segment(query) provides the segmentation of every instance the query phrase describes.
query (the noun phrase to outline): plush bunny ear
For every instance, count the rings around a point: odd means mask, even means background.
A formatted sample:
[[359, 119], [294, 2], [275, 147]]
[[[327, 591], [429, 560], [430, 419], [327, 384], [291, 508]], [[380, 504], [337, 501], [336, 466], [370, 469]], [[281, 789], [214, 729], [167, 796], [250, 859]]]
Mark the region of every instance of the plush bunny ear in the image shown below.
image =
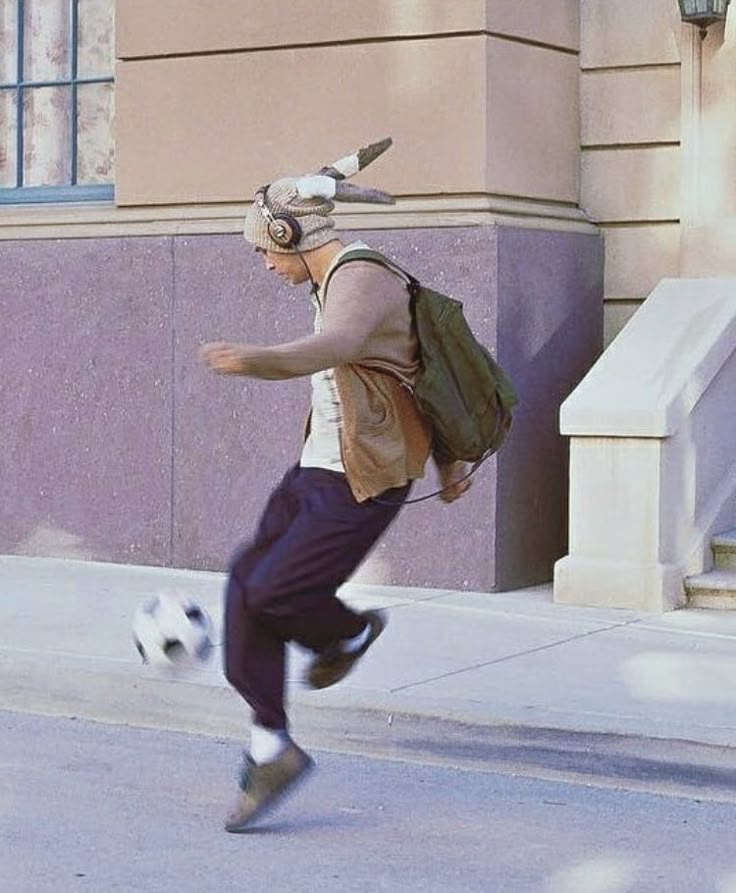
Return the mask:
[[306, 199], [319, 198], [356, 203], [391, 204], [395, 203], [395, 199], [389, 194], [377, 189], [369, 187], [363, 187], [341, 180], [337, 180], [328, 175], [317, 174], [302, 177], [296, 181], [295, 186], [300, 197]]
[[336, 182], [335, 197], [336, 200], [346, 202], [360, 202], [378, 204], [395, 204], [395, 198], [391, 195], [378, 189], [367, 187], [363, 187], [342, 181]]
[[352, 177], [371, 163], [393, 144], [390, 137], [369, 145], [322, 168], [315, 174], [302, 177], [297, 180], [296, 187], [300, 196], [304, 198], [321, 198], [349, 202], [361, 202], [379, 204], [392, 204], [395, 200], [391, 195], [380, 190], [346, 183], [346, 179]]
[[329, 176], [336, 180], [342, 180], [352, 177], [359, 171], [364, 169], [389, 148], [392, 144], [392, 139], [389, 137], [361, 148], [355, 152], [336, 161], [318, 171], [318, 175], [324, 175]]

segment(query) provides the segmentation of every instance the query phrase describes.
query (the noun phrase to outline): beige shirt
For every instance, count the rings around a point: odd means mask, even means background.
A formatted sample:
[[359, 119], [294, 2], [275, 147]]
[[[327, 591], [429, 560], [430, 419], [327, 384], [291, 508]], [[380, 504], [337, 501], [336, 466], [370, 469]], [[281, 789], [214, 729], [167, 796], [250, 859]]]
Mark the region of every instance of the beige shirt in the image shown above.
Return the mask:
[[[300, 463], [302, 467], [315, 467], [337, 472], [344, 473], [345, 469], [342, 461], [340, 440], [342, 424], [342, 413], [339, 396], [335, 380], [335, 371], [333, 367], [313, 373], [311, 377], [312, 396], [310, 426], [303, 448]], [[315, 310], [314, 331], [317, 335], [324, 329], [323, 314], [324, 293], [321, 288], [311, 298]], [[325, 281], [336, 264], [345, 252], [358, 248], [366, 248], [365, 243], [357, 241], [342, 249], [335, 257], [325, 274]]]

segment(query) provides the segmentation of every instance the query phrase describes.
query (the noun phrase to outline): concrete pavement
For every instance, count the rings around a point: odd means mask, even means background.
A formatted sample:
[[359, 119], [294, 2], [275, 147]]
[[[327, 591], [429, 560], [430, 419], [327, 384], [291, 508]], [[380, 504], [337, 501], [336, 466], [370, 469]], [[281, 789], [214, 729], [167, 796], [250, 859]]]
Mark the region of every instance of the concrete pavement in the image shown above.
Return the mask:
[[[386, 725], [399, 715], [492, 728], [503, 726], [581, 733], [601, 733], [732, 748], [736, 762], [736, 613], [684, 610], [661, 616], [614, 610], [554, 605], [549, 585], [500, 595], [353, 584], [346, 585], [342, 594], [352, 605], [386, 607], [391, 618], [387, 630], [355, 672], [341, 684], [323, 692], [308, 691], [299, 684], [305, 656], [292, 650], [290, 697], [296, 725], [302, 717], [337, 716], [345, 729], [355, 714]], [[176, 679], [158, 675], [140, 663], [130, 632], [132, 614], [142, 598], [169, 586], [184, 589], [210, 611], [219, 629], [222, 574], [49, 559], [0, 557], [0, 708], [239, 737], [245, 733], [247, 713], [224, 681], [218, 661]]]
[[273, 814], [266, 815], [246, 836], [222, 833], [222, 819], [233, 800], [239, 744], [210, 737], [0, 712], [0, 840], [0, 889], [6, 893], [263, 893], [545, 893], [735, 893], [736, 859], [728, 830], [736, 824], [736, 804], [703, 802], [701, 796], [681, 798], [524, 777], [513, 774], [317, 751], [317, 772]]

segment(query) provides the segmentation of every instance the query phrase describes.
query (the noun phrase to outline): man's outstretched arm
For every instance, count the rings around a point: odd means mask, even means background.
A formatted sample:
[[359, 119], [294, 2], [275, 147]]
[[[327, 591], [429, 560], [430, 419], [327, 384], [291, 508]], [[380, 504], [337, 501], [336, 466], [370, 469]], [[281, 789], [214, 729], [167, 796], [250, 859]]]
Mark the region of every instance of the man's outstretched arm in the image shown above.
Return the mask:
[[200, 359], [212, 372], [225, 375], [239, 375], [271, 380], [277, 380], [310, 375], [318, 371], [353, 362], [359, 361], [365, 336], [355, 332], [333, 331], [308, 336], [279, 345], [261, 346], [224, 342], [214, 342], [203, 345], [199, 352]]
[[370, 288], [370, 278], [365, 283], [365, 277], [376, 273], [370, 269], [347, 272], [349, 265], [343, 270], [338, 271], [329, 290], [329, 299], [323, 314], [323, 330], [280, 345], [262, 346], [224, 342], [205, 344], [200, 350], [200, 358], [207, 367], [218, 374], [251, 376], [258, 378], [276, 380], [310, 375], [318, 371], [360, 361], [367, 339], [381, 324], [388, 309], [380, 289]]

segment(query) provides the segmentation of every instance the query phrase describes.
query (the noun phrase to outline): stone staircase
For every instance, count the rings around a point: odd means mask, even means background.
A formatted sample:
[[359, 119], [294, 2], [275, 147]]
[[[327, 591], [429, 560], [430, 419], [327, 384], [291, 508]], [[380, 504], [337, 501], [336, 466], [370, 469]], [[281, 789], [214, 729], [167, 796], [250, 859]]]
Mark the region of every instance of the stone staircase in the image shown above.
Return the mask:
[[714, 561], [714, 569], [705, 573], [688, 577], [684, 580], [689, 607], [706, 608], [725, 610], [736, 610], [736, 528], [727, 532], [714, 536], [711, 542]]

